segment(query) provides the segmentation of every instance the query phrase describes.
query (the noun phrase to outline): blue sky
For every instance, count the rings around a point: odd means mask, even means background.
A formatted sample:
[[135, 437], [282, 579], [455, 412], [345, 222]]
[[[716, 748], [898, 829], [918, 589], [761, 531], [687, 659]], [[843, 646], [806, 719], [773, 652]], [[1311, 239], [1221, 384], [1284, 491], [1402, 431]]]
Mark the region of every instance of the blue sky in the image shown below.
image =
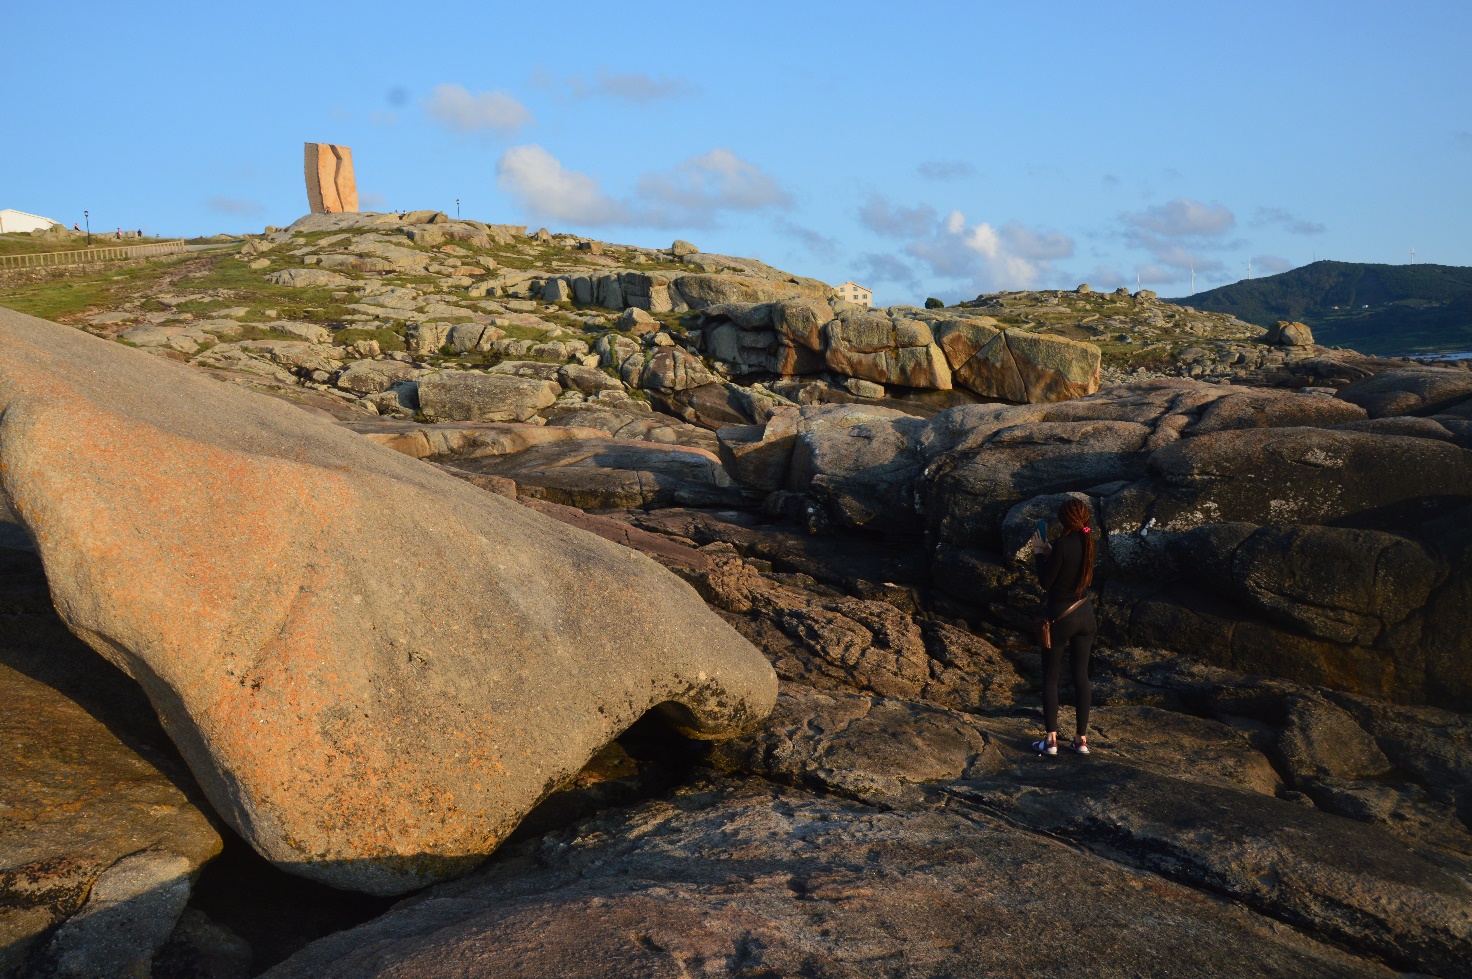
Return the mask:
[[287, 224], [306, 210], [301, 143], [310, 140], [351, 145], [364, 209], [438, 208], [472, 217], [661, 247], [676, 237], [834, 282], [855, 278], [885, 303], [964, 298], [1001, 288], [1135, 285], [1177, 295], [1226, 282], [1324, 258], [1380, 262], [1472, 265], [1472, 4], [1461, 2], [1002, 4], [759, 3], [731, 4], [256, 3], [9, 4], [3, 16], [0, 204], [72, 222], [90, 209], [94, 227], [192, 235]]

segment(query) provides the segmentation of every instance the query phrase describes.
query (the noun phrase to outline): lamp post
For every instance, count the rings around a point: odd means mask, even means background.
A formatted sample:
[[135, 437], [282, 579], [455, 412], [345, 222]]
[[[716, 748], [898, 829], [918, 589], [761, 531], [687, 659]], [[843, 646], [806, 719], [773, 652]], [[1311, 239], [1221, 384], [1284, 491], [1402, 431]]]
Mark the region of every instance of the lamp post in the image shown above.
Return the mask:
[[460, 217], [460, 207], [461, 201], [457, 197], [456, 201], [457, 215], [457, 221]]
[[90, 219], [88, 210], [84, 210], [84, 220], [86, 224], [87, 232], [87, 247], [91, 247], [90, 230]]

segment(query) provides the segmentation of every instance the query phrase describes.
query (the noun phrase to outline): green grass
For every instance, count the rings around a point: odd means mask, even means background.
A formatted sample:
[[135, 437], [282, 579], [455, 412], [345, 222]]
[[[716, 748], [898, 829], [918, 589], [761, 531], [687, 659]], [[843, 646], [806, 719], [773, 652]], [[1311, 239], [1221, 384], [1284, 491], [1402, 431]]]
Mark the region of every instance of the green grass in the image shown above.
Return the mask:
[[[85, 250], [88, 246], [86, 237], [64, 238], [33, 236], [28, 233], [0, 234], [0, 255], [49, 253]], [[92, 247], [97, 248], [150, 244], [165, 240], [151, 237], [115, 239], [110, 232], [106, 235], [98, 233], [92, 236]]]
[[335, 335], [334, 342], [341, 345], [349, 345], [360, 340], [373, 340], [378, 342], [380, 350], [384, 352], [394, 352], [406, 350], [402, 335], [390, 329], [377, 329], [347, 328], [340, 331]]
[[130, 266], [84, 267], [86, 271], [50, 278], [45, 281], [8, 285], [0, 284], [0, 305], [41, 318], [52, 319], [83, 313], [91, 309], [114, 309], [137, 296], [179, 264], [190, 260], [192, 256], [179, 256]]

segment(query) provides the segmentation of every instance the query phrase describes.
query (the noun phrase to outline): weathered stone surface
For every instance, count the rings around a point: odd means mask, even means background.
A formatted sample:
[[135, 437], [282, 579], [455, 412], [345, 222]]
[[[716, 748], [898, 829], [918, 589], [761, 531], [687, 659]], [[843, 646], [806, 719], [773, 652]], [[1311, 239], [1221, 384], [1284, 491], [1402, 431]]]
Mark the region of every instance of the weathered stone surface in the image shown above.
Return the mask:
[[310, 209], [312, 214], [356, 212], [359, 208], [350, 147], [332, 144], [304, 143], [304, 165], [306, 186]]
[[1207, 404], [1198, 421], [1191, 427], [1191, 434], [1207, 434], [1211, 432], [1248, 428], [1273, 428], [1297, 426], [1329, 427], [1357, 422], [1365, 418], [1364, 409], [1336, 398], [1321, 395], [1258, 389], [1231, 393]]
[[452, 326], [446, 323], [424, 322], [409, 326], [406, 332], [405, 342], [408, 350], [411, 354], [428, 355], [439, 353], [448, 341]]
[[1386, 832], [1262, 795], [1161, 776], [1100, 757], [1085, 765], [1030, 766], [1005, 777], [992, 777], [955, 790], [958, 795], [1012, 821], [1109, 854], [1128, 854], [1127, 861], [1171, 878], [1228, 895], [1254, 909], [1334, 941], [1377, 953], [1407, 971], [1465, 976], [1472, 951], [1472, 890], [1462, 878], [1417, 854]]
[[164, 347], [186, 354], [196, 353], [202, 344], [213, 343], [217, 338], [213, 335], [195, 327], [154, 325], [147, 324], [132, 327], [119, 334], [119, 339], [138, 347]]
[[[43, 321], [0, 310], [0, 443], [6, 502], [38, 542], [57, 607], [70, 628], [140, 683], [216, 810], [257, 850], [285, 869], [344, 887], [391, 894], [466, 871], [495, 848], [530, 808], [633, 720], [661, 703], [682, 730], [712, 738], [733, 733], [764, 717], [776, 694], [772, 669], [682, 582], [639, 555], [526, 510], [292, 407], [201, 378], [186, 368]], [[641, 597], [608, 616], [611, 595]]]
[[566, 364], [558, 368], [557, 379], [563, 389], [580, 391], [586, 394], [595, 394], [601, 391], [623, 391], [623, 385], [615, 378], [595, 367], [590, 367], [577, 364]]
[[800, 787], [833, 790], [870, 801], [905, 799], [911, 787], [922, 783], [982, 776], [1007, 765], [986, 735], [983, 722], [973, 716], [922, 703], [842, 692], [820, 692], [789, 684], [780, 693], [772, 714], [759, 730], [715, 747], [710, 758], [717, 769], [755, 774]]
[[[1164, 975], [1205, 978], [1224, 975], [1391, 976], [1385, 970], [1152, 875], [1136, 874], [1036, 835], [951, 813], [883, 809], [755, 782], [695, 784], [662, 801], [599, 817], [509, 854], [484, 874], [411, 899], [377, 921], [319, 942], [267, 973], [268, 979], [443, 976], [450, 967], [462, 974], [543, 977], [729, 975], [733, 976]], [[1060, 905], [1066, 893], [1089, 897]]]
[[1298, 788], [1308, 791], [1320, 780], [1325, 778], [1356, 779], [1385, 775], [1392, 769], [1391, 764], [1374, 740], [1348, 712], [1318, 698], [1302, 698], [1290, 708], [1288, 725], [1278, 739], [1277, 753]]
[[524, 421], [555, 402], [560, 392], [560, 386], [554, 381], [517, 377], [506, 373], [484, 374], [468, 372], [441, 372], [422, 377], [419, 382], [420, 405], [426, 415], [438, 420], [453, 421]]
[[423, 375], [425, 371], [397, 361], [379, 360], [362, 360], [348, 365], [336, 379], [336, 385], [345, 390], [363, 394], [382, 392], [401, 382], [413, 380]]
[[1004, 335], [1022, 380], [1028, 402], [1039, 403], [1062, 401], [1094, 393], [1098, 389], [1100, 381], [1101, 353], [1094, 345], [1059, 337], [1016, 330], [1006, 330]]
[[1416, 367], [1382, 372], [1368, 378], [1356, 381], [1340, 391], [1337, 397], [1366, 409], [1371, 418], [1407, 415], [1430, 415], [1453, 407], [1472, 398], [1472, 372], [1447, 368]]
[[317, 371], [332, 372], [338, 369], [341, 360], [347, 353], [343, 348], [300, 341], [248, 340], [221, 343], [197, 356], [193, 363], [202, 366], [235, 369], [249, 369], [264, 362], [303, 372]]
[[797, 436], [797, 412], [790, 409], [772, 417], [765, 425], [734, 425], [723, 427], [718, 433], [720, 457], [727, 470], [738, 482], [755, 490], [769, 493], [784, 486]]
[[713, 383], [715, 378], [699, 358], [679, 347], [660, 347], [646, 360], [639, 377], [639, 387], [648, 390], [671, 392], [683, 391]]
[[[6, 707], [0, 718], [0, 975], [34, 975], [47, 960], [56, 975], [118, 978], [140, 974], [170, 931], [199, 867], [220, 851], [221, 839], [198, 807], [204, 803], [137, 686], [68, 633], [53, 613], [40, 559], [28, 551], [0, 547], [0, 700]], [[125, 866], [149, 866], [161, 900], [124, 917], [106, 910], [116, 885], [135, 877]]]
[[679, 293], [690, 307], [696, 309], [723, 303], [760, 303], [789, 298], [826, 299], [829, 289], [823, 284], [814, 280], [792, 277], [785, 279], [774, 279], [714, 274], [681, 275], [674, 281]]
[[1305, 428], [1286, 428], [1216, 432], [1168, 445], [1150, 458], [1149, 470], [1175, 492], [1162, 497], [1152, 514], [1163, 529], [1184, 529], [1204, 523], [1228, 521], [1325, 523], [1364, 513], [1371, 526], [1392, 529], [1399, 520], [1432, 517], [1452, 499], [1472, 501], [1472, 452], [1432, 440]]
[[413, 458], [443, 461], [515, 454], [545, 443], [605, 437], [607, 433], [594, 428], [508, 423], [468, 423], [410, 424], [375, 421], [350, 425], [351, 429], [380, 444]]
[[1288, 347], [1312, 347], [1315, 342], [1310, 328], [1305, 323], [1289, 321], [1277, 321], [1269, 330], [1263, 341], [1273, 345]]
[[744, 491], [730, 479], [714, 454], [701, 449], [643, 441], [610, 438], [577, 440], [537, 446], [515, 455], [471, 460], [460, 465], [470, 471], [490, 473], [514, 479], [521, 493], [584, 509], [623, 509], [678, 505], [707, 506], [738, 505], [751, 502]]
[[316, 288], [344, 286], [350, 284], [352, 280], [336, 272], [307, 268], [293, 268], [275, 271], [267, 275], [266, 279], [272, 283], [278, 285], [301, 288]]

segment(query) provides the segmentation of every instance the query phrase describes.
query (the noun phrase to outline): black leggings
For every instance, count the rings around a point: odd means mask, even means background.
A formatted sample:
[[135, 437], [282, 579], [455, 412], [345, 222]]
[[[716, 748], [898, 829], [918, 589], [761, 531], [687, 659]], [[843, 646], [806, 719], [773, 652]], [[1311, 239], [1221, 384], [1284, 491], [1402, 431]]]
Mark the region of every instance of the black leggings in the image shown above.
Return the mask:
[[1052, 647], [1044, 651], [1044, 682], [1043, 695], [1046, 731], [1051, 732], [1058, 730], [1060, 668], [1065, 650], [1071, 651], [1076, 699], [1077, 734], [1086, 735], [1091, 703], [1091, 689], [1088, 673], [1089, 658], [1097, 627], [1092, 602], [1088, 601], [1075, 611], [1053, 623], [1051, 629]]

